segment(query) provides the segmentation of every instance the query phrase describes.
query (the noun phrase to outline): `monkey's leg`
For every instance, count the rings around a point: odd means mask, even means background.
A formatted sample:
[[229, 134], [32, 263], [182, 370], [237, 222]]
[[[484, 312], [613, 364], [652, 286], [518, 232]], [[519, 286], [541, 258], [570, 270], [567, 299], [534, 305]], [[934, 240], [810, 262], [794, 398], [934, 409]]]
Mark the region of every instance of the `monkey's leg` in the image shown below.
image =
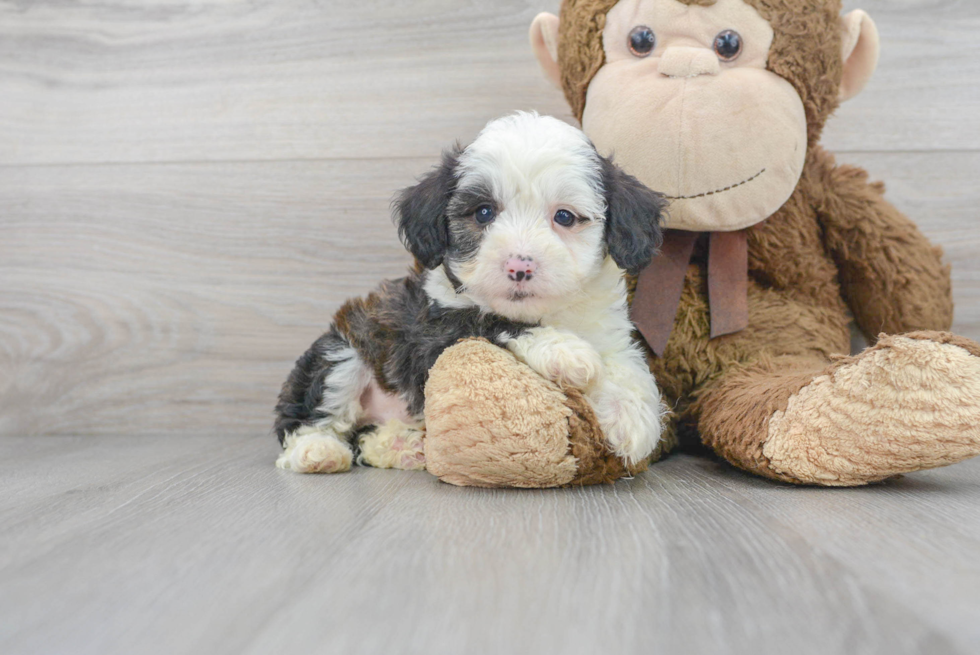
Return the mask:
[[701, 395], [699, 429], [704, 441], [734, 465], [767, 477], [794, 483], [833, 486], [859, 486], [904, 473], [950, 465], [980, 454], [980, 346], [968, 340], [943, 333], [915, 333], [897, 337], [882, 337], [878, 344], [855, 357], [845, 358], [829, 365], [817, 359], [778, 357], [733, 371]]

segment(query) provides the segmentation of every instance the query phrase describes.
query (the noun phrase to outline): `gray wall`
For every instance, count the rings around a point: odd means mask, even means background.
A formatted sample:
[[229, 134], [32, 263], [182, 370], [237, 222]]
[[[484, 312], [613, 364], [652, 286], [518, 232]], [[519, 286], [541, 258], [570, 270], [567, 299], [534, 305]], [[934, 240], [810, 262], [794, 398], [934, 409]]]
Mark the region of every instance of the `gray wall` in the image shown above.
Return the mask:
[[[469, 140], [488, 119], [518, 107], [567, 116], [564, 100], [540, 77], [525, 35], [537, 10], [557, 10], [558, 0], [418, 0], [197, 2], [166, 0], [0, 2], [0, 435], [142, 435], [266, 433], [277, 389], [296, 356], [320, 333], [343, 298], [367, 291], [382, 277], [399, 275], [408, 261], [389, 222], [388, 205], [392, 193], [433, 164], [439, 150], [456, 139]], [[980, 3], [963, 1], [867, 0], [861, 4], [877, 19], [885, 43], [880, 71], [864, 94], [843, 107], [826, 132], [825, 144], [847, 162], [863, 165], [889, 184], [889, 197], [945, 248], [954, 268], [958, 332], [980, 339], [980, 227], [977, 223], [980, 189]]]

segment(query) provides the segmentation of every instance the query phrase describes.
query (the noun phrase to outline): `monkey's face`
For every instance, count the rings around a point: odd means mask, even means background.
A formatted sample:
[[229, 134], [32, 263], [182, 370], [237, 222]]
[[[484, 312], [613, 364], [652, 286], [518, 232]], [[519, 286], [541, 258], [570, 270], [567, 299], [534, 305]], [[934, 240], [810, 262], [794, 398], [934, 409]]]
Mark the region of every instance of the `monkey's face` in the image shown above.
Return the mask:
[[719, 0], [711, 6], [688, 5], [672, 0], [621, 0], [607, 15], [603, 39], [606, 62], [589, 84], [582, 126], [602, 154], [614, 154], [617, 163], [650, 187], [673, 199], [666, 227], [696, 231], [735, 230], [751, 226], [769, 217], [789, 199], [800, 180], [807, 151], [807, 122], [803, 104], [792, 84], [766, 69], [774, 32], [768, 21], [742, 0]]

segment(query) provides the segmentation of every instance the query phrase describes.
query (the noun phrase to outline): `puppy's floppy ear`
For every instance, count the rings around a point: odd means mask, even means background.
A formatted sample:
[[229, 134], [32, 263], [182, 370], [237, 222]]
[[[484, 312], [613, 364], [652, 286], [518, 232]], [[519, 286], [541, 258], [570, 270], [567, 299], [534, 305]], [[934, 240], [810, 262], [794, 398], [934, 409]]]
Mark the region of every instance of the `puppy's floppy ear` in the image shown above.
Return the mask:
[[602, 175], [607, 205], [605, 236], [608, 252], [619, 267], [631, 273], [637, 273], [648, 265], [663, 241], [661, 225], [668, 202], [662, 194], [653, 191], [614, 164], [610, 158], [600, 157], [602, 164]]
[[441, 265], [449, 246], [449, 235], [447, 209], [457, 183], [456, 170], [462, 150], [458, 145], [443, 154], [442, 163], [419, 180], [417, 184], [402, 191], [393, 203], [394, 216], [402, 242], [423, 266], [431, 270]]

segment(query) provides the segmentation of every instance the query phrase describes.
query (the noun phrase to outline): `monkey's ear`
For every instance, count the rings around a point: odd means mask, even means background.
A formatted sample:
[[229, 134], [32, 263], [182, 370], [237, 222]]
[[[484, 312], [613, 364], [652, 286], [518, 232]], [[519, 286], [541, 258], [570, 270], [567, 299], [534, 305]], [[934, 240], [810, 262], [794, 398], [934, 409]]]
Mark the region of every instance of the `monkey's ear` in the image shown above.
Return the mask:
[[862, 91], [876, 70], [880, 54], [880, 38], [876, 25], [867, 13], [861, 10], [855, 10], [842, 17], [843, 43], [843, 77], [839, 97], [842, 102], [853, 98]]
[[417, 184], [402, 191], [393, 203], [393, 213], [402, 242], [421, 264], [430, 270], [441, 265], [449, 246], [448, 219], [447, 212], [450, 199], [456, 187], [456, 170], [462, 149], [457, 146], [443, 154], [442, 163], [419, 180]]
[[605, 238], [609, 253], [619, 267], [631, 273], [637, 273], [648, 265], [663, 241], [661, 225], [668, 202], [664, 196], [651, 190], [634, 177], [622, 170], [609, 159], [602, 157], [603, 181], [607, 204]]
[[558, 49], [560, 20], [558, 16], [548, 13], [539, 13], [533, 21], [530, 30], [530, 39], [533, 50], [545, 75], [556, 87], [561, 88], [561, 74], [558, 62]]

